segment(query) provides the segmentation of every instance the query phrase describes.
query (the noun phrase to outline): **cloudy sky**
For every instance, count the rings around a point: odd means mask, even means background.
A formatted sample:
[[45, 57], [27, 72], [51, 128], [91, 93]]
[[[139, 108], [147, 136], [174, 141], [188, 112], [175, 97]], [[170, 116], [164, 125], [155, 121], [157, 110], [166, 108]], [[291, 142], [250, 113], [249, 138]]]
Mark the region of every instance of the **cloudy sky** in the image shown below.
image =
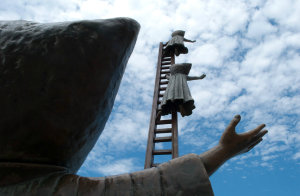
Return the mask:
[[186, 30], [186, 38], [198, 40], [193, 44], [187, 43], [190, 53], [176, 59], [176, 63], [185, 62], [193, 64], [190, 75], [200, 75], [205, 72], [208, 76], [203, 80], [189, 82], [196, 107], [191, 117], [179, 118], [179, 149], [180, 155], [191, 153], [200, 154], [216, 144], [225, 127], [235, 114], [241, 114], [242, 120], [237, 129], [241, 132], [251, 129], [262, 123], [266, 124], [269, 131], [263, 142], [250, 152], [229, 161], [218, 170], [211, 178], [212, 186], [217, 196], [259, 195], [264, 196], [299, 195], [300, 191], [300, 28], [300, 0], [294, 0], [139, 0], [9, 0], [0, 0], [0, 20], [16, 20], [20, 19], [41, 22], [52, 22], [89, 19], [100, 19], [125, 16], [136, 19], [142, 26], [135, 49], [130, 59], [119, 90], [112, 113], [101, 136], [78, 173], [84, 176], [103, 176], [135, 171], [143, 169], [152, 100], [159, 41], [167, 42], [173, 30], [181, 29]]

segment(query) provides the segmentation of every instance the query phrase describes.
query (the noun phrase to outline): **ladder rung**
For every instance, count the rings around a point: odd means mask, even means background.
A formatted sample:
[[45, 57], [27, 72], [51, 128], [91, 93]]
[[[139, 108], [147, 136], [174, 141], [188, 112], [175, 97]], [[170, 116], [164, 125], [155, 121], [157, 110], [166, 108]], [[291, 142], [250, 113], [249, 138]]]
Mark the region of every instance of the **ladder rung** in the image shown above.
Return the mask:
[[164, 66], [162, 67], [160, 68], [162, 69], [170, 69], [170, 66]]
[[163, 120], [157, 121], [156, 125], [157, 124], [172, 124], [172, 120], [171, 119], [169, 120]]
[[168, 137], [158, 137], [154, 138], [154, 142], [158, 143], [159, 142], [168, 142], [172, 141], [172, 137], [170, 136], [166, 136]]
[[166, 90], [166, 87], [160, 87], [159, 90], [162, 91]]
[[160, 81], [159, 85], [160, 84], [161, 85], [168, 84], [168, 81]]
[[161, 74], [166, 74], [170, 73], [170, 71], [161, 71]]
[[163, 77], [162, 75], [160, 79], [167, 79], [165, 74]]
[[162, 62], [161, 65], [171, 65], [171, 62]]
[[161, 59], [168, 60], [172, 59], [171, 58], [170, 56], [165, 56]]
[[159, 99], [157, 103], [160, 104], [161, 102]]
[[153, 151], [153, 155], [163, 155], [172, 154], [172, 150], [168, 149], [169, 150], [155, 150]]
[[155, 129], [155, 133], [172, 133], [172, 129], [170, 128], [167, 128], [163, 129]]
[[163, 94], [159, 94], [159, 97], [163, 97], [165, 95]]

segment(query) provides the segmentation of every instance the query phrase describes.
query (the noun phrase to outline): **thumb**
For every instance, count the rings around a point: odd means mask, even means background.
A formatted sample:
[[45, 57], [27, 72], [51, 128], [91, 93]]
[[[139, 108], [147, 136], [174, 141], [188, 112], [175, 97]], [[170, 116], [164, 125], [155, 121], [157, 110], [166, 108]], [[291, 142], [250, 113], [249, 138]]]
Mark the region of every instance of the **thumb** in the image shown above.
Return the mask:
[[227, 128], [228, 130], [235, 131], [235, 128], [240, 121], [241, 120], [241, 116], [240, 115], [236, 115], [231, 121]]

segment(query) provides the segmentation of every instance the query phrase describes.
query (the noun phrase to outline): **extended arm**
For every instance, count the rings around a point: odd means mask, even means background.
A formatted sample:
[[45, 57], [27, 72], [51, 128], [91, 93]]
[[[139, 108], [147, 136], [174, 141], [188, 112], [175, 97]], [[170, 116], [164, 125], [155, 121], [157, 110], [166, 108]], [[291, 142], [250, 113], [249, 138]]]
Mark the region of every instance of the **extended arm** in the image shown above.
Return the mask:
[[200, 76], [187, 76], [187, 79], [188, 81], [193, 80], [199, 80], [205, 78], [206, 76], [207, 75], [203, 74]]
[[263, 124], [259, 125], [259, 126], [252, 130], [238, 135], [235, 131], [235, 127], [236, 127], [240, 120], [240, 115], [236, 115], [230, 123], [224, 132], [217, 146], [200, 155], [209, 176], [213, 174], [224, 162], [237, 155], [247, 152], [263, 140], [262, 138], [267, 132], [267, 130], [261, 130], [266, 126]]
[[191, 40], [184, 38], [185, 43], [186, 42], [190, 42], [193, 43], [197, 41], [195, 40]]

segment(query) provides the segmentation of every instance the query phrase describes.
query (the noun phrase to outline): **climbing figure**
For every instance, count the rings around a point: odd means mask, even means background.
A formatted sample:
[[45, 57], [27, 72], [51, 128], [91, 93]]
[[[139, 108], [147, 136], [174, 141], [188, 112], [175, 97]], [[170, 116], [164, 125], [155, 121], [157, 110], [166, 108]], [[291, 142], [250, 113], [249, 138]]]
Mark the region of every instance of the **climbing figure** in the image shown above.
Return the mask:
[[191, 40], [184, 38], [185, 32], [186, 31], [179, 30], [172, 32], [172, 39], [167, 42], [164, 51], [164, 56], [171, 56], [175, 54], [177, 56], [179, 56], [181, 54], [187, 54], [188, 52], [188, 48], [184, 46], [184, 42], [189, 42], [193, 43], [197, 41], [193, 40]]
[[167, 115], [172, 113], [172, 111], [180, 112], [183, 117], [188, 116], [192, 114], [192, 110], [195, 108], [194, 101], [192, 97], [188, 86], [187, 81], [192, 80], [198, 80], [202, 79], [207, 76], [204, 73], [200, 76], [196, 76], [192, 77], [188, 75], [192, 65], [191, 63], [182, 63], [180, 64], [175, 64], [171, 65], [170, 70], [170, 75], [167, 75], [167, 78], [169, 81], [161, 103], [160, 108], [161, 110], [158, 112], [156, 120], [159, 120], [161, 115]]

